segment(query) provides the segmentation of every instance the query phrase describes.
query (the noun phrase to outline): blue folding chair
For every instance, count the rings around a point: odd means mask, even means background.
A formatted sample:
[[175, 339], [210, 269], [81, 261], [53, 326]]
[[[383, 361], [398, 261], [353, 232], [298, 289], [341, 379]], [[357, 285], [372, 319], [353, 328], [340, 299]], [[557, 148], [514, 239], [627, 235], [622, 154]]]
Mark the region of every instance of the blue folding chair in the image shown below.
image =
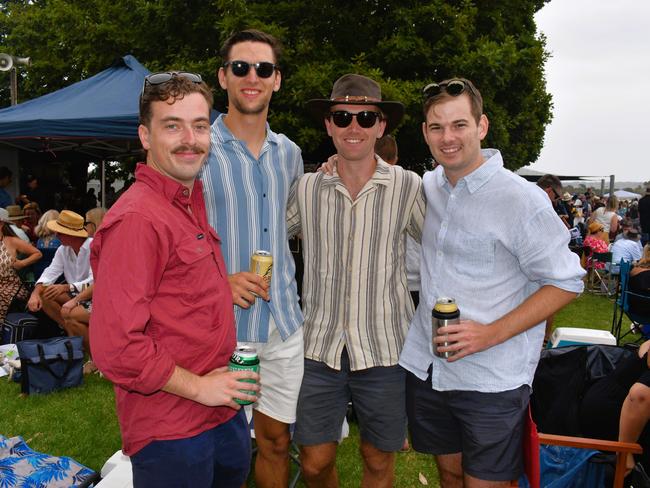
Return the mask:
[[[650, 338], [650, 316], [643, 315], [630, 310], [630, 298], [650, 303], [650, 297], [638, 294], [629, 290], [630, 273], [632, 266], [629, 262], [621, 259], [620, 266], [620, 277], [618, 291], [614, 305], [614, 312], [611, 332], [617, 339], [617, 344], [624, 337], [631, 333], [640, 333], [640, 336], [636, 342]], [[627, 316], [632, 323], [630, 330], [622, 334], [622, 321], [624, 316]]]

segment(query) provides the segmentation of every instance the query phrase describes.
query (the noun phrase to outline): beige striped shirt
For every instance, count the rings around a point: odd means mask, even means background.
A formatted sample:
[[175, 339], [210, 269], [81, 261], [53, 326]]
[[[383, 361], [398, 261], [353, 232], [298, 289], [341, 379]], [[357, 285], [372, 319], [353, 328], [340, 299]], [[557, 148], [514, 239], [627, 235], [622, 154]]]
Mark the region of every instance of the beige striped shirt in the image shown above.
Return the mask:
[[378, 366], [389, 366], [397, 364], [414, 308], [407, 286], [406, 263], [406, 235], [410, 235], [420, 243], [425, 207], [421, 178], [416, 174], [378, 159], [376, 171], [354, 200], [337, 174], [330, 176], [320, 173], [305, 174], [293, 187], [289, 197], [288, 228], [290, 235], [302, 234], [304, 254], [303, 296], [305, 357], [322, 362], [339, 371], [342, 348], [347, 347], [352, 371]]

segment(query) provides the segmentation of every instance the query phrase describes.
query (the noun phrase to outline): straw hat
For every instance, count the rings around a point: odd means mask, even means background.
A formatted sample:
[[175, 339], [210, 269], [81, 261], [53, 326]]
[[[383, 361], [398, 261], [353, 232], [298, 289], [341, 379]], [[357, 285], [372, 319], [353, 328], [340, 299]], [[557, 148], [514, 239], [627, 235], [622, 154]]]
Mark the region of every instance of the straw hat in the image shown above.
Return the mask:
[[55, 232], [76, 237], [88, 238], [88, 234], [84, 227], [84, 218], [80, 215], [74, 212], [67, 210], [60, 211], [61, 212], [56, 220], [47, 221], [47, 227], [51, 230]]
[[8, 218], [10, 221], [21, 220], [26, 218], [26, 217], [23, 212], [23, 211], [19, 205], [10, 205], [6, 207], [6, 209], [8, 214]]
[[571, 201], [572, 199], [572, 195], [567, 192], [565, 192], [562, 196], [562, 201], [567, 202]]
[[589, 224], [588, 229], [589, 234], [593, 234], [604, 230], [604, 225], [598, 222], [591, 222], [593, 223]]
[[386, 135], [399, 124], [404, 114], [404, 105], [396, 101], [382, 101], [381, 86], [375, 81], [362, 75], [352, 74], [345, 74], [335, 82], [329, 99], [313, 99], [306, 102], [306, 108], [314, 118], [321, 121], [329, 112], [330, 106], [343, 104], [356, 105], [375, 105], [385, 114], [387, 123], [385, 131]]

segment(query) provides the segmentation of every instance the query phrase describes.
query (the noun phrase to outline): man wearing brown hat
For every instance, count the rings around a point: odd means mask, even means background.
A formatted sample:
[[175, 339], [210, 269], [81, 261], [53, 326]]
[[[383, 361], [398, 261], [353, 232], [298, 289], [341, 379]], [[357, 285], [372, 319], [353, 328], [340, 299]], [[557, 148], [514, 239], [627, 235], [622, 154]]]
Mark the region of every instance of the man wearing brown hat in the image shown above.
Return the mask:
[[[92, 272], [90, 268], [90, 245], [92, 241], [84, 227], [84, 220], [82, 216], [69, 210], [63, 210], [57, 219], [47, 223], [48, 228], [55, 232], [62, 244], [57, 250], [50, 265], [43, 272], [39, 278], [28, 302], [29, 311], [35, 312], [41, 309], [63, 329], [65, 322], [61, 315], [61, 306], [93, 282]], [[55, 284], [62, 274], [67, 282], [63, 284]]]
[[300, 445], [303, 475], [308, 486], [336, 486], [338, 482], [335, 466], [337, 443], [348, 403], [352, 402], [359, 420], [363, 463], [363, 486], [387, 487], [393, 484], [394, 452], [402, 448], [406, 430], [405, 393], [405, 371], [397, 364], [413, 308], [407, 285], [406, 264], [406, 234], [420, 240], [425, 205], [419, 176], [398, 166], [391, 166], [375, 155], [374, 146], [377, 139], [397, 126], [405, 110], [400, 102], [382, 101], [380, 86], [368, 77], [348, 73], [336, 81], [329, 99], [310, 100], [306, 107], [325, 127], [337, 150], [337, 164], [332, 175], [317, 173], [304, 175], [292, 189], [288, 213], [289, 233], [303, 236], [305, 269], [303, 294], [305, 351], [304, 375], [300, 392], [294, 440]]

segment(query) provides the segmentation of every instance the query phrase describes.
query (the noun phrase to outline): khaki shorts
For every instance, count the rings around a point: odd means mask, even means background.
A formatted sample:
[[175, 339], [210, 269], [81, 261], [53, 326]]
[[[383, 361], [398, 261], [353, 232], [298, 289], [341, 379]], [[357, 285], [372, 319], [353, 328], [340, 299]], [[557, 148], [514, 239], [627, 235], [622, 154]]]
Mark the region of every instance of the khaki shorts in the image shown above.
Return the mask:
[[254, 404], [253, 409], [284, 423], [291, 424], [295, 422], [297, 402], [303, 375], [304, 363], [304, 354], [303, 331], [302, 326], [285, 341], [283, 341], [272, 317], [269, 323], [269, 333], [268, 342], [264, 343], [248, 342], [239, 342], [238, 346], [246, 345], [256, 348], [260, 362], [261, 395], [258, 401]]

